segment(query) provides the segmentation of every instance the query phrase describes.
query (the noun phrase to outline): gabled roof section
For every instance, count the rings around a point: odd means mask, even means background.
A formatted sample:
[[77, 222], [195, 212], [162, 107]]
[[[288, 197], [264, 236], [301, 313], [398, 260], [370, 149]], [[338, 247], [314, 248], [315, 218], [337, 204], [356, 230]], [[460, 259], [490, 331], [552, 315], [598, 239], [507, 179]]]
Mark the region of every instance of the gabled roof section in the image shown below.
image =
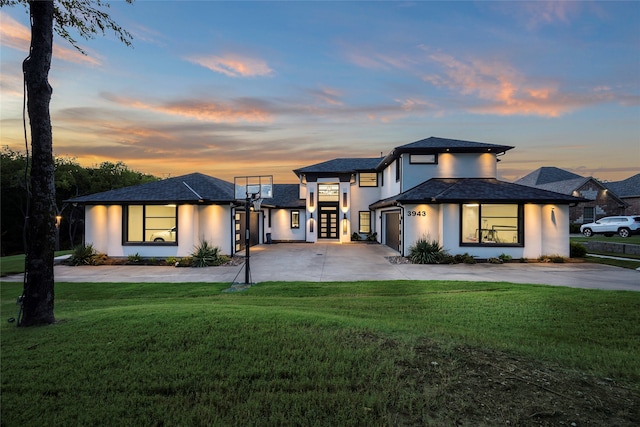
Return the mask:
[[360, 171], [374, 171], [381, 159], [382, 158], [339, 158], [293, 170], [296, 175], [314, 173], [354, 173]]
[[469, 141], [436, 137], [431, 137], [400, 146], [395, 148], [379, 163], [378, 168], [383, 168], [404, 153], [411, 153], [432, 154], [448, 152], [463, 153], [478, 153], [489, 152], [499, 154], [514, 148], [513, 146], [500, 145], [478, 142]]
[[517, 183], [534, 187], [561, 181], [567, 181], [581, 179], [584, 181], [585, 178], [580, 175], [555, 167], [542, 167], [515, 181]]
[[234, 184], [214, 177], [198, 173], [193, 173], [188, 175], [180, 176], [143, 184], [74, 198], [66, 200], [71, 203], [88, 204], [92, 205], [99, 204], [160, 203], [203, 203], [230, 202], [234, 201]]
[[274, 184], [273, 193], [273, 198], [264, 199], [263, 205], [278, 208], [305, 208], [306, 204], [305, 200], [299, 198], [300, 191], [299, 184]]
[[379, 201], [371, 205], [371, 209], [379, 208], [396, 204], [419, 203], [461, 203], [468, 202], [491, 203], [550, 203], [569, 204], [586, 201], [581, 198], [502, 181], [492, 178], [459, 178], [453, 179], [433, 178], [396, 196]]
[[640, 197], [640, 173], [628, 178], [624, 180], [620, 181], [605, 183], [604, 184], [607, 188], [615, 193], [622, 198], [636, 197]]

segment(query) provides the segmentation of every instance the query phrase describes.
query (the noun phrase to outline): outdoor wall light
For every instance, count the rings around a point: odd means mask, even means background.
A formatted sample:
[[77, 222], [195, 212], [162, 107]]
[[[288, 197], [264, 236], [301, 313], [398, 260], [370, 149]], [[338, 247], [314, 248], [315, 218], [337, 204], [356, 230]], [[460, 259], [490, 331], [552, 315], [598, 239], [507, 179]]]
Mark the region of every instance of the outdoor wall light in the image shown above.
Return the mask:
[[346, 192], [343, 192], [343, 208], [345, 208], [346, 209], [348, 205], [347, 194]]
[[346, 213], [343, 216], [343, 234], [347, 234], [348, 228], [348, 223]]
[[315, 206], [314, 197], [314, 193], [312, 190], [310, 193], [310, 197], [309, 204], [310, 208], [313, 208]]

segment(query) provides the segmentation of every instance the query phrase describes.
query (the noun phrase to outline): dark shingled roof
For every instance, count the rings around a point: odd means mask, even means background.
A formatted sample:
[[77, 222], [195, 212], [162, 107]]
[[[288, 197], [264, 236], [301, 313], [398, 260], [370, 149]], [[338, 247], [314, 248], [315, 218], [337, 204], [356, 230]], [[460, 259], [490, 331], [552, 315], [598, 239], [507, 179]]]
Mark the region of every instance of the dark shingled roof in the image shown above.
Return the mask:
[[381, 159], [382, 158], [339, 158], [293, 170], [296, 175], [300, 175], [302, 173], [354, 173], [360, 171], [374, 171]]
[[486, 143], [436, 137], [431, 137], [417, 141], [394, 148], [386, 157], [384, 157], [378, 165], [378, 169], [380, 170], [404, 153], [425, 154], [441, 153], [445, 152], [468, 153], [480, 153], [485, 152], [502, 153], [514, 148], [513, 146], [499, 145]]
[[234, 202], [234, 184], [223, 180], [198, 173], [193, 173], [188, 175], [170, 178], [149, 183], [83, 196], [75, 197], [67, 201], [71, 203], [87, 204], [130, 203], [197, 203], [201, 200], [208, 202]]
[[490, 150], [493, 152], [505, 152], [515, 147], [510, 146], [500, 145], [478, 142], [459, 140], [436, 137], [431, 137], [397, 147], [396, 150], [409, 150], [418, 149], [422, 151], [432, 150], [432, 152], [440, 152], [448, 150], [455, 152], [485, 152]]
[[586, 201], [581, 198], [502, 181], [492, 178], [435, 178], [424, 182], [396, 196], [385, 199], [372, 204], [369, 208], [374, 209], [392, 205], [396, 203], [404, 204], [411, 203], [459, 203], [468, 202], [499, 203], [555, 203], [568, 204]]
[[264, 199], [263, 205], [279, 208], [305, 208], [306, 204], [304, 199], [300, 199], [299, 194], [299, 184], [274, 184], [273, 193], [274, 198]]
[[522, 185], [537, 187], [548, 184], [563, 181], [573, 181], [578, 182], [578, 180], [582, 180], [582, 184], [587, 179], [580, 175], [555, 167], [542, 167], [515, 181], [515, 182]]
[[636, 197], [640, 197], [640, 173], [621, 181], [605, 183], [604, 184], [607, 188], [622, 198]]

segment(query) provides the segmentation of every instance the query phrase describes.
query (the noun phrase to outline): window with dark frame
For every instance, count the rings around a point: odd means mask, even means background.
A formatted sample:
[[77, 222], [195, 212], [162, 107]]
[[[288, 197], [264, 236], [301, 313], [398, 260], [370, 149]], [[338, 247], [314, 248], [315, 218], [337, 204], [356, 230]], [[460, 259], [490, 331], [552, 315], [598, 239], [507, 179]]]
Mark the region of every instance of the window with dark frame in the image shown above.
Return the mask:
[[364, 233], [369, 234], [371, 231], [371, 212], [369, 211], [360, 211], [359, 214], [359, 233]]
[[401, 159], [399, 156], [396, 160], [396, 171], [395, 169], [396, 175], [396, 182], [400, 181], [401, 173]]
[[125, 244], [157, 243], [155, 244], [166, 243], [177, 244], [177, 205], [127, 205], [123, 211], [125, 216], [124, 225], [124, 231], [123, 235]]
[[483, 245], [506, 246], [522, 246], [524, 237], [523, 205], [514, 204], [488, 204], [471, 203], [460, 205], [460, 227], [461, 245]]
[[359, 175], [359, 186], [362, 187], [377, 187], [378, 185], [378, 174], [375, 172], [360, 172]]
[[410, 154], [410, 163], [413, 164], [437, 164], [437, 154], [433, 153], [435, 154]]
[[291, 219], [290, 223], [292, 229], [296, 229], [300, 228], [300, 213], [298, 210], [294, 210], [292, 211], [291, 212]]

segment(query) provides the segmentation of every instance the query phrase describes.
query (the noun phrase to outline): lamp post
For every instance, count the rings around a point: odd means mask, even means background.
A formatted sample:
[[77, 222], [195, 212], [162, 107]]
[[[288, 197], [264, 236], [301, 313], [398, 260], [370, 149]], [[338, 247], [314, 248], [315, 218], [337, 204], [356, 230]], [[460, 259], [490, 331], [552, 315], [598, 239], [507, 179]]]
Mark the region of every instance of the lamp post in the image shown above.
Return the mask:
[[55, 217], [56, 221], [55, 223], [56, 231], [55, 250], [58, 251], [60, 250], [60, 244], [59, 239], [60, 241], [59, 234], [61, 221], [62, 217], [60, 214]]

